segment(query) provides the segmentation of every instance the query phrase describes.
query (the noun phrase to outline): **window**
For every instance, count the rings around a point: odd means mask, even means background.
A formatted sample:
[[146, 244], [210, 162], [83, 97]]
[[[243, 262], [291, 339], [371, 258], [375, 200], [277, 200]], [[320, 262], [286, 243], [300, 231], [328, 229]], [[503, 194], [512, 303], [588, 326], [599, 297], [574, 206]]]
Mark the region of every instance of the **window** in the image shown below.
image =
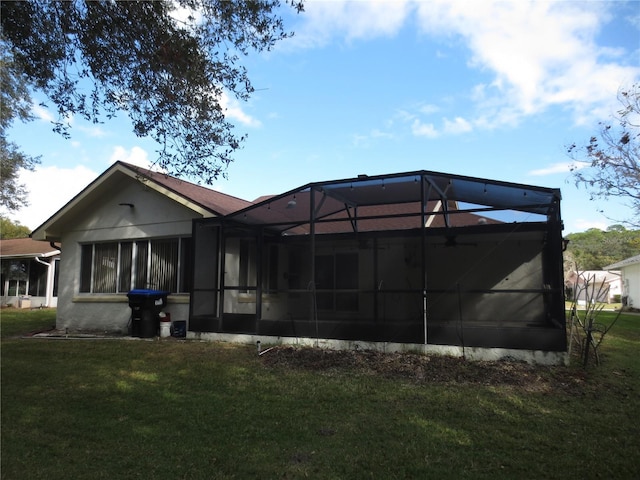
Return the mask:
[[30, 261], [28, 294], [31, 296], [46, 296], [46, 292], [48, 269], [49, 267], [38, 262]]
[[27, 287], [29, 275], [29, 265], [30, 261], [25, 259], [19, 260], [2, 261], [2, 273], [3, 295], [14, 296], [27, 294]]
[[82, 245], [81, 254], [80, 293], [125, 293], [134, 288], [147, 288], [168, 291], [174, 293], [189, 292], [191, 285], [191, 263], [191, 238], [172, 238], [93, 244]]
[[317, 306], [318, 310], [338, 311], [349, 312], [358, 311], [359, 307], [358, 294], [358, 253], [335, 253], [337, 254], [316, 255], [316, 272]]

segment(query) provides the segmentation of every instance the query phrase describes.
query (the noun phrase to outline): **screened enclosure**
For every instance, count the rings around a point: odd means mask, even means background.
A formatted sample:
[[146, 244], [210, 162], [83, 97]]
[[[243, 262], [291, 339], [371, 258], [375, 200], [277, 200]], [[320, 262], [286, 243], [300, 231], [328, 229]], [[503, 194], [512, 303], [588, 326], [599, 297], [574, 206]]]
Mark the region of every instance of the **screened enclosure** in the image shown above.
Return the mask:
[[193, 234], [194, 265], [189, 324], [190, 331], [327, 339], [566, 351], [562, 258], [562, 245], [559, 190], [430, 172], [418, 172], [315, 183], [267, 199], [228, 216], [194, 221]]

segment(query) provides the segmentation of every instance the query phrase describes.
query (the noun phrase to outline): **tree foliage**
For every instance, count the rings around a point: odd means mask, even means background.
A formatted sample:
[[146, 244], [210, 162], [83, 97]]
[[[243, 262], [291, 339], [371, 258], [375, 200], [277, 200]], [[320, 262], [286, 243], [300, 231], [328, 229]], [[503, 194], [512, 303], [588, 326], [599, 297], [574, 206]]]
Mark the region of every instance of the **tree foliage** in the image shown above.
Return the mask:
[[594, 228], [583, 232], [566, 235], [566, 238], [569, 242], [565, 256], [565, 271], [584, 270], [601, 270], [606, 266], [636, 255], [640, 252], [640, 230], [627, 230], [623, 225], [613, 225], [605, 231]]
[[[56, 131], [68, 137], [71, 117], [78, 115], [92, 122], [101, 122], [123, 111], [131, 118], [136, 136], [153, 138], [159, 144], [157, 165], [175, 175], [199, 179], [209, 184], [225, 171], [233, 153], [246, 137], [234, 134], [233, 126], [225, 116], [223, 96], [228, 94], [245, 101], [253, 91], [246, 69], [239, 61], [251, 51], [269, 50], [280, 40], [289, 36], [278, 13], [280, 0], [229, 1], [225, 0], [169, 0], [147, 1], [77, 0], [62, 2], [46, 0], [32, 0], [20, 2], [1, 2], [2, 33], [26, 79], [47, 95], [57, 109]], [[297, 0], [283, 0], [299, 12], [303, 4]]]
[[4, 239], [25, 238], [29, 237], [30, 233], [30, 229], [26, 226], [22, 225], [18, 222], [14, 222], [4, 216], [0, 216], [0, 239]]
[[568, 153], [576, 162], [572, 169], [576, 185], [583, 185], [590, 191], [591, 199], [617, 197], [628, 203], [633, 212], [633, 218], [622, 220], [629, 225], [640, 226], [640, 82], [627, 89], [623, 89], [619, 92], [618, 99], [622, 107], [614, 117], [612, 122], [601, 122], [598, 134], [591, 137], [586, 145], [571, 144], [568, 148]]
[[0, 37], [0, 206], [8, 211], [13, 211], [27, 205], [27, 187], [19, 182], [19, 174], [22, 169], [33, 170], [39, 162], [38, 157], [32, 157], [23, 153], [17, 145], [7, 139], [7, 131], [15, 119], [23, 121], [28, 121], [32, 119], [30, 112], [31, 104], [31, 98], [28, 87], [21, 75], [5, 43]]

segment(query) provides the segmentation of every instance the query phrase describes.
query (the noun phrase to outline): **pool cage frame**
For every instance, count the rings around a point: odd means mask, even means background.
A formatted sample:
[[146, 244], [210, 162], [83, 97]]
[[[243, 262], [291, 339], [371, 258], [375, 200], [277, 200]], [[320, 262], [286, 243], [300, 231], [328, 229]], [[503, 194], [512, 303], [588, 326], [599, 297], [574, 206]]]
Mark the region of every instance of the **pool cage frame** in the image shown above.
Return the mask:
[[190, 332], [279, 337], [537, 350], [563, 352], [566, 348], [562, 254], [563, 245], [559, 190], [428, 171], [413, 172], [312, 183], [276, 196], [266, 197], [247, 208], [223, 217], [194, 220], [193, 227], [194, 251], [194, 277], [188, 328]]

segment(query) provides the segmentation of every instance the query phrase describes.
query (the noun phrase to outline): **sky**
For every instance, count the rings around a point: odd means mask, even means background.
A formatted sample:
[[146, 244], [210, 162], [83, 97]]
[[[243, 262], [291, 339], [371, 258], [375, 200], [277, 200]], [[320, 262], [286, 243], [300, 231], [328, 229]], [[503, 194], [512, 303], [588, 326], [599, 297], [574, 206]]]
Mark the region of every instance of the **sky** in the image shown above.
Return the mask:
[[[587, 190], [575, 186], [569, 168], [573, 162], [565, 150], [572, 143], [584, 144], [619, 108], [618, 91], [640, 81], [640, 2], [636, 1], [512, 1], [319, 1], [307, 0], [304, 13], [283, 9], [284, 27], [296, 33], [269, 52], [249, 55], [244, 62], [256, 91], [246, 103], [225, 96], [226, 113], [237, 133], [249, 135], [227, 170], [227, 178], [221, 178], [210, 188], [248, 200], [287, 191], [311, 182], [381, 174], [426, 170], [561, 189], [565, 234], [610, 226], [632, 215], [621, 201], [591, 201]], [[35, 95], [33, 112], [37, 120], [24, 124], [16, 123], [7, 134], [27, 154], [41, 157], [41, 163], [34, 172], [22, 172], [20, 179], [30, 189], [29, 206], [8, 216], [33, 230], [42, 224], [117, 160], [147, 166], [154, 158], [157, 146], [149, 139], [135, 137], [125, 113], [98, 126], [73, 117], [70, 140], [52, 132], [53, 109], [36, 104], [45, 98]]]

